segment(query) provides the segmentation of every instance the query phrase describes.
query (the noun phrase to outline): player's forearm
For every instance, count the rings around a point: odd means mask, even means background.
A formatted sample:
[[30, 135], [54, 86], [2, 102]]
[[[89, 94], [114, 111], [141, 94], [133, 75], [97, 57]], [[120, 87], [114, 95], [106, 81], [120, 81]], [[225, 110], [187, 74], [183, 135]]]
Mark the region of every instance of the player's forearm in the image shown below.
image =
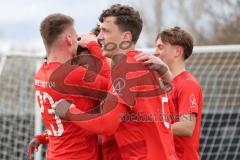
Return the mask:
[[102, 66], [99, 74], [105, 77], [106, 78], [110, 78], [110, 67], [109, 62], [108, 62], [106, 57], [103, 54], [103, 52], [100, 46], [97, 42], [93, 41], [92, 41], [88, 43], [87, 46], [87, 47], [91, 54], [92, 54], [100, 59], [102, 63]]
[[172, 74], [168, 69], [167, 72], [161, 76], [161, 78], [165, 87], [166, 91], [168, 92], [172, 90], [172, 81], [171, 83], [172, 79]]
[[103, 56], [102, 50], [100, 46], [97, 42], [93, 41], [90, 42], [86, 45], [88, 46], [86, 46], [89, 51], [94, 55], [99, 58], [104, 59], [105, 59], [104, 54]]
[[111, 102], [112, 101], [106, 101], [108, 102], [104, 103], [102, 113], [92, 113], [83, 112], [78, 109], [74, 109], [79, 107], [73, 104], [71, 104], [65, 100], [63, 100], [56, 105], [56, 115], [57, 115], [65, 120], [70, 121], [71, 121], [76, 124], [80, 127], [94, 133], [99, 134], [108, 135], [112, 135], [117, 129], [121, 121], [121, 117], [125, 112], [125, 108], [123, 105], [119, 104], [113, 106]]
[[175, 122], [172, 126], [172, 131], [175, 136], [184, 137], [191, 137], [193, 133], [194, 129], [194, 126], [192, 122], [185, 121], [183, 122]]
[[84, 129], [96, 134], [99, 134], [108, 136], [114, 134], [117, 129], [119, 124], [118, 120], [114, 119], [108, 117], [103, 115], [99, 115], [99, 116], [100, 117], [85, 121], [74, 121], [75, 124]]

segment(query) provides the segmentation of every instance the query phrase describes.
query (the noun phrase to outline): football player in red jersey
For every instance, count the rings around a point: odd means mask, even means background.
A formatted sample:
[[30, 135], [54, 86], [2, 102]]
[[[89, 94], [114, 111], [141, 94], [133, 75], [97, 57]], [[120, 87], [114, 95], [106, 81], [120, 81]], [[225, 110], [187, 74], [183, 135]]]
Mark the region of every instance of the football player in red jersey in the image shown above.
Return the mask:
[[[193, 48], [193, 42], [192, 37], [190, 34], [178, 27], [168, 29], [164, 30], [160, 33], [158, 35], [156, 39], [156, 47], [155, 58], [151, 55], [139, 55], [136, 59], [141, 60], [148, 61], [147, 64], [158, 63], [162, 64], [166, 63], [172, 73], [172, 77], [173, 89], [169, 94], [169, 98], [172, 103], [171, 107], [173, 115], [173, 124], [172, 129], [174, 136], [174, 141], [176, 152], [180, 160], [200, 160], [199, 149], [199, 144], [201, 123], [202, 103], [203, 105], [202, 91], [198, 81], [190, 72], [186, 71], [185, 60], [191, 56]], [[156, 59], [157, 56], [161, 59]]]
[[[68, 93], [69, 84], [73, 87], [79, 89], [79, 86], [87, 86], [95, 89], [106, 90], [108, 85], [109, 67], [102, 53], [102, 51], [98, 43], [94, 42], [90, 43], [86, 46], [90, 53], [94, 53], [94, 56], [102, 60], [101, 69], [97, 74], [91, 71], [88, 72], [88, 68], [82, 66], [74, 65], [72, 58], [76, 56], [77, 52], [78, 42], [77, 43], [78, 36], [74, 28], [74, 20], [69, 16], [57, 13], [48, 16], [41, 22], [40, 30], [47, 53], [47, 58], [35, 75], [35, 89], [42, 117], [45, 125], [47, 134], [39, 135], [36, 136], [37, 141], [30, 144], [29, 149], [29, 159], [31, 159], [35, 146], [33, 145], [38, 145], [39, 143], [48, 144], [48, 147], [46, 155], [46, 160], [98, 160], [98, 142], [97, 135], [83, 129], [71, 122], [63, 121], [55, 114], [55, 103], [62, 99], [66, 99], [66, 98], [79, 105], [81, 110], [88, 110], [95, 107], [98, 101], [85, 97], [81, 97]], [[59, 87], [57, 83], [53, 82], [50, 78], [54, 75], [63, 82], [60, 87], [61, 88], [61, 92], [56, 91], [55, 87]], [[97, 81], [88, 83], [83, 80], [87, 77], [90, 79], [94, 78]], [[63, 75], [66, 77], [61, 77]]]
[[[59, 102], [56, 107], [56, 114], [63, 119], [72, 121], [76, 124], [85, 129], [99, 134], [108, 135], [113, 135], [117, 142], [122, 159], [135, 160], [135, 159], [156, 160], [162, 159], [165, 160], [177, 160], [174, 148], [170, 124], [163, 116], [169, 113], [166, 96], [161, 96], [166, 93], [164, 89], [169, 91], [168, 87], [159, 85], [159, 80], [156, 73], [150, 70], [144, 65], [136, 61], [134, 57], [141, 52], [135, 50], [135, 45], [142, 29], [142, 20], [138, 12], [129, 6], [117, 4], [103, 11], [100, 17], [100, 26], [101, 30], [98, 37], [102, 44], [104, 49], [104, 55], [112, 59], [112, 66], [111, 70], [112, 82], [112, 86], [106, 98], [102, 104], [102, 112], [99, 114], [90, 114], [74, 108], [78, 105], [64, 101]], [[81, 45], [84, 47], [90, 42], [87, 35], [83, 36]], [[165, 68], [160, 71], [163, 79], [169, 81], [168, 77], [166, 77], [167, 69]]]

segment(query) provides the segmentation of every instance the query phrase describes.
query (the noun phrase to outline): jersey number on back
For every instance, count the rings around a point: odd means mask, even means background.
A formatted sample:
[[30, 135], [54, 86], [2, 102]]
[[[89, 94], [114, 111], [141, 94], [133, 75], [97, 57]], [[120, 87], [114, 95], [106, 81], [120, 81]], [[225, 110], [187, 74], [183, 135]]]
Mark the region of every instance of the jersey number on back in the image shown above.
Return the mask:
[[[48, 129], [47, 130], [48, 135], [60, 136], [62, 135], [64, 130], [63, 126], [59, 117], [55, 115], [54, 114], [55, 102], [54, 102], [52, 97], [46, 92], [41, 93], [40, 91], [36, 91], [36, 95], [38, 100], [41, 113], [44, 113], [44, 111], [47, 111], [47, 114], [54, 115], [54, 118], [56, 122], [57, 126], [57, 129], [55, 129], [53, 124], [50, 124], [51, 129], [52, 130]], [[51, 107], [48, 109], [47, 110], [44, 108], [44, 104], [46, 104], [48, 100], [48, 103], [49, 101]]]

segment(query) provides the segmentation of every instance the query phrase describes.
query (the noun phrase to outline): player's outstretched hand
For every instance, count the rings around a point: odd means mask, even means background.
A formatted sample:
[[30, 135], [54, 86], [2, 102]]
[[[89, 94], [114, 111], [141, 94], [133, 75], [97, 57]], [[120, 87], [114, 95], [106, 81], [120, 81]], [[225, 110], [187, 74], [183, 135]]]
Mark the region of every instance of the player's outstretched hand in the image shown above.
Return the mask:
[[88, 34], [84, 34], [79, 37], [80, 41], [79, 39], [78, 44], [79, 45], [84, 48], [86, 48], [87, 44], [92, 41], [93, 41], [97, 42], [97, 38], [96, 35], [95, 35], [92, 33], [86, 33]]
[[35, 151], [37, 152], [38, 150], [38, 146], [39, 148], [40, 143], [38, 139], [34, 137], [31, 141], [28, 146], [28, 154], [27, 152], [28, 156], [28, 160], [33, 160], [33, 156]]
[[168, 66], [159, 58], [151, 54], [143, 53], [136, 55], [135, 57], [137, 61], [142, 62], [142, 63], [147, 65], [150, 68], [148, 69], [154, 70], [158, 72], [160, 76], [165, 74], [168, 70]]

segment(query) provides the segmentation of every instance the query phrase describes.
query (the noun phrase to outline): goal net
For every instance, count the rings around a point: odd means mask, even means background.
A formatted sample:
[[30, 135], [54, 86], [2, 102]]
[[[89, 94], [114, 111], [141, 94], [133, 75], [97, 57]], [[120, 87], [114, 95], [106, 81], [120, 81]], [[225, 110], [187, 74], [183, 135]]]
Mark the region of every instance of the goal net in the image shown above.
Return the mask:
[[203, 115], [202, 119], [201, 136], [200, 140], [201, 144], [201, 156], [203, 160], [240, 160], [240, 46], [213, 46], [211, 47], [203, 47], [194, 49], [195, 53], [187, 62], [188, 69], [198, 78], [203, 89], [204, 100]]
[[35, 94], [33, 88], [33, 82], [36, 65], [36, 62], [40, 60], [40, 58], [32, 56], [21, 56], [21, 53], [16, 53], [20, 55], [11, 55], [14, 53], [4, 53], [0, 58], [0, 160], [23, 160], [27, 159], [27, 146], [31, 138], [34, 134], [34, 118]]
[[[204, 102], [200, 144], [200, 152], [203, 160], [240, 160], [240, 46], [212, 46], [208, 47], [195, 47], [193, 56], [187, 62], [187, 67], [198, 79], [203, 88]], [[27, 147], [29, 142], [35, 133], [40, 131], [42, 127], [35, 109], [35, 95], [33, 87], [34, 74], [36, 70], [37, 64], [42, 62], [42, 56], [33, 56], [20, 53], [15, 54], [9, 53], [0, 54], [0, 160], [23, 160], [27, 159]], [[44, 159], [44, 148], [35, 159]]]

